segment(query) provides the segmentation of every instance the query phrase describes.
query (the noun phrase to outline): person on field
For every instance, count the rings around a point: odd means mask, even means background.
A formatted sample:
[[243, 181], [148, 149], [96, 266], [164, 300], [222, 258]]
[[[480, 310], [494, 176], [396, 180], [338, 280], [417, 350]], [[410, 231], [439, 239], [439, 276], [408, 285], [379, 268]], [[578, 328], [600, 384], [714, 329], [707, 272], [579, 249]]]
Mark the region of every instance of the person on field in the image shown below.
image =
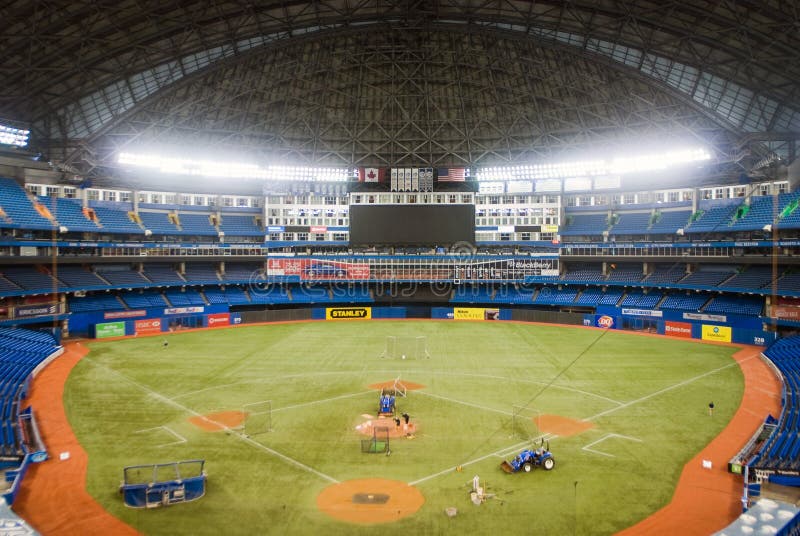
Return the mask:
[[713, 401], [708, 404], [708, 408], [709, 416], [713, 416], [713, 412], [715, 407], [715, 405]]

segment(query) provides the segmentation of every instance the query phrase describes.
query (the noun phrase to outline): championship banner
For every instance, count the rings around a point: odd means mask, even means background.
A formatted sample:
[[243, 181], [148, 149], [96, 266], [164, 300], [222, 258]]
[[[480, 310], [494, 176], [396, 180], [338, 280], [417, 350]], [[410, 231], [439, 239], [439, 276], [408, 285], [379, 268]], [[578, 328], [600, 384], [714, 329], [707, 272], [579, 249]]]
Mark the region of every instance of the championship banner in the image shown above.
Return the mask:
[[670, 336], [684, 338], [692, 338], [692, 324], [688, 323], [681, 322], [665, 321], [665, 335]]
[[724, 342], [731, 342], [732, 338], [732, 330], [730, 327], [702, 324], [702, 339], [704, 340]]
[[134, 323], [134, 331], [136, 335], [150, 334], [154, 333], [158, 333], [162, 332], [162, 323], [160, 318], [137, 320]]
[[99, 339], [102, 338], [125, 336], [125, 322], [121, 321], [119, 322], [103, 323], [95, 325], [95, 338]]
[[457, 320], [498, 320], [500, 311], [497, 309], [475, 308], [458, 307], [453, 309], [453, 318]]
[[371, 307], [337, 307], [333, 308], [326, 308], [326, 320], [360, 319], [371, 319]]

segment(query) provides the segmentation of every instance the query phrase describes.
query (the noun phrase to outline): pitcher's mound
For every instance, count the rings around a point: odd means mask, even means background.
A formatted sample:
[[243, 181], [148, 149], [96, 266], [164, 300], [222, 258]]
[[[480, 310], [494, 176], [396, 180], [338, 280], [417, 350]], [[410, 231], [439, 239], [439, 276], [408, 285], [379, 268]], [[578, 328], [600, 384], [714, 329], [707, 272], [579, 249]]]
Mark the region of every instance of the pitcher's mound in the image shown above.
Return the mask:
[[219, 431], [240, 426], [245, 419], [245, 413], [241, 411], [224, 411], [200, 416], [196, 416], [189, 419], [189, 422], [203, 430], [211, 432]]
[[541, 432], [554, 434], [563, 437], [575, 435], [589, 429], [594, 428], [594, 424], [590, 422], [578, 420], [556, 415], [548, 415], [546, 414], [535, 417], [534, 422]]
[[328, 486], [317, 496], [317, 505], [320, 510], [333, 518], [350, 523], [367, 524], [390, 523], [409, 516], [417, 512], [425, 502], [425, 498], [418, 489], [403, 482], [380, 479], [357, 479]]
[[392, 438], [402, 437], [410, 434], [412, 435], [417, 432], [417, 427], [415, 422], [411, 422], [406, 426], [402, 418], [400, 426], [397, 426], [393, 419], [389, 418], [370, 417], [371, 418], [356, 426], [356, 430], [360, 433], [367, 436], [372, 436], [375, 428], [387, 428], [389, 437]]

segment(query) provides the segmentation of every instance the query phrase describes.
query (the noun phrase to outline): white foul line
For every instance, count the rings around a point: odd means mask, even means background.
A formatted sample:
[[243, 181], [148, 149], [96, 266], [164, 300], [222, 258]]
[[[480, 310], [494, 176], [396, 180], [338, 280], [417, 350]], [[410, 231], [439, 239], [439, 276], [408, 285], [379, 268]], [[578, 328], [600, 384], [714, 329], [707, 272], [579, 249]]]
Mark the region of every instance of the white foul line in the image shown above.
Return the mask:
[[178, 440], [173, 442], [156, 445], [156, 448], [178, 444], [187, 442], [187, 439], [176, 432], [170, 428], [166, 426], [158, 426], [156, 427], [150, 428], [137, 431], [133, 433], [142, 433], [155, 430], [159, 430], [163, 429], [177, 438]]
[[642, 440], [637, 438], [632, 437], [614, 433], [610, 433], [597, 440], [581, 448], [583, 450], [591, 452], [601, 455], [609, 457], [616, 457], [615, 455], [589, 448], [612, 437], [616, 437], [629, 440], [638, 442], [642, 443]]
[[82, 360], [88, 361], [94, 365], [104, 369], [111, 373], [116, 375], [157, 399], [169, 405], [198, 417], [205, 421], [220, 427], [233, 436], [252, 446], [279, 458], [288, 463], [308, 472], [316, 475], [323, 479], [332, 483], [340, 483], [336, 479], [266, 446], [261, 444], [241, 433], [232, 429], [226, 425], [215, 421], [151, 389], [104, 365], [99, 364], [86, 357]]
[[738, 366], [738, 363], [735, 362], [712, 370], [697, 376], [669, 386], [652, 393], [631, 401], [624, 403], [617, 407], [604, 411], [583, 419], [585, 421], [591, 421], [598, 418], [612, 413], [667, 392], [689, 384], [710, 375], [715, 374], [720, 371], [733, 366]]
[[511, 412], [500, 410], [493, 408], [459, 400], [440, 395], [433, 394], [422, 390], [418, 390], [413, 394], [417, 395], [419, 394], [448, 401], [466, 406], [493, 412], [498, 413], [509, 416], [514, 416]]
[[[529, 445], [533, 441], [544, 439], [550, 439], [558, 437], [545, 434], [531, 440], [524, 441], [488, 454], [461, 464], [459, 465], [462, 467], [468, 466], [479, 462], [491, 457], [497, 456], [503, 453]], [[416, 480], [409, 483], [410, 487], [426, 481], [456, 470], [458, 466], [453, 466], [436, 473]]]
[[375, 392], [375, 390], [370, 390], [351, 394], [347, 394], [329, 398], [287, 406], [286, 406], [271, 410], [275, 412], [304, 407], [333, 401], [341, 399], [357, 397], [366, 394]]

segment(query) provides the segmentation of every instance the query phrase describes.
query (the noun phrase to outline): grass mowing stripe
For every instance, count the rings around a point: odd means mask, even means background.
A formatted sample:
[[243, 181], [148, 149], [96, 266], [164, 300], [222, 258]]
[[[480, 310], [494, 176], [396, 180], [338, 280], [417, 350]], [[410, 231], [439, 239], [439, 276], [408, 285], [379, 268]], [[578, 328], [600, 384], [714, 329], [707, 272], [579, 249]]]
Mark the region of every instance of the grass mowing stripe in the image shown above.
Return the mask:
[[448, 397], [427, 392], [420, 390], [414, 394], [419, 394], [448, 401], [466, 406], [484, 410], [492, 412], [498, 413], [509, 416], [514, 416], [511, 412], [504, 411], [489, 407], [455, 399]]
[[[515, 377], [507, 377], [496, 375], [465, 373], [443, 372], [438, 374], [444, 374], [450, 376], [459, 376], [487, 379], [494, 379], [508, 381], [513, 381], [537, 385], [545, 385], [547, 382], [532, 380]], [[592, 397], [601, 399], [616, 404], [623, 404], [623, 402], [601, 395], [593, 393], [572, 387], [554, 384], [550, 386], [556, 389], [560, 389], [581, 394]]]
[[189, 413], [217, 426], [228, 432], [242, 441], [263, 451], [273, 455], [293, 465], [332, 483], [340, 483], [336, 479], [283, 454], [260, 443], [232, 429], [225, 425], [207, 417], [200, 413], [161, 394], [115, 370], [95, 362], [87, 356], [82, 359], [88, 362], [95, 366], [115, 375], [166, 404]]
[[287, 410], [300, 408], [343, 399], [353, 398], [367, 394], [375, 393], [375, 390], [369, 390], [356, 393], [342, 395], [334, 397], [297, 404], [277, 408], [272, 410], [272, 413]]
[[515, 444], [460, 464], [457, 466], [453, 466], [428, 476], [409, 482], [409, 485], [416, 485], [443, 475], [450, 473], [458, 468], [459, 466], [463, 468], [480, 462], [488, 458], [498, 456], [510, 452], [514, 452], [518, 449], [530, 445], [531, 441], [548, 440], [558, 437], [557, 435], [543, 434], [541, 436]]
[[696, 381], [724, 370], [736, 366], [740, 365], [736, 362], [711, 370], [699, 375], [680, 382], [634, 400], [624, 403], [616, 408], [612, 408], [583, 419], [585, 421], [591, 421], [597, 418], [610, 414], [638, 403], [692, 383]]

